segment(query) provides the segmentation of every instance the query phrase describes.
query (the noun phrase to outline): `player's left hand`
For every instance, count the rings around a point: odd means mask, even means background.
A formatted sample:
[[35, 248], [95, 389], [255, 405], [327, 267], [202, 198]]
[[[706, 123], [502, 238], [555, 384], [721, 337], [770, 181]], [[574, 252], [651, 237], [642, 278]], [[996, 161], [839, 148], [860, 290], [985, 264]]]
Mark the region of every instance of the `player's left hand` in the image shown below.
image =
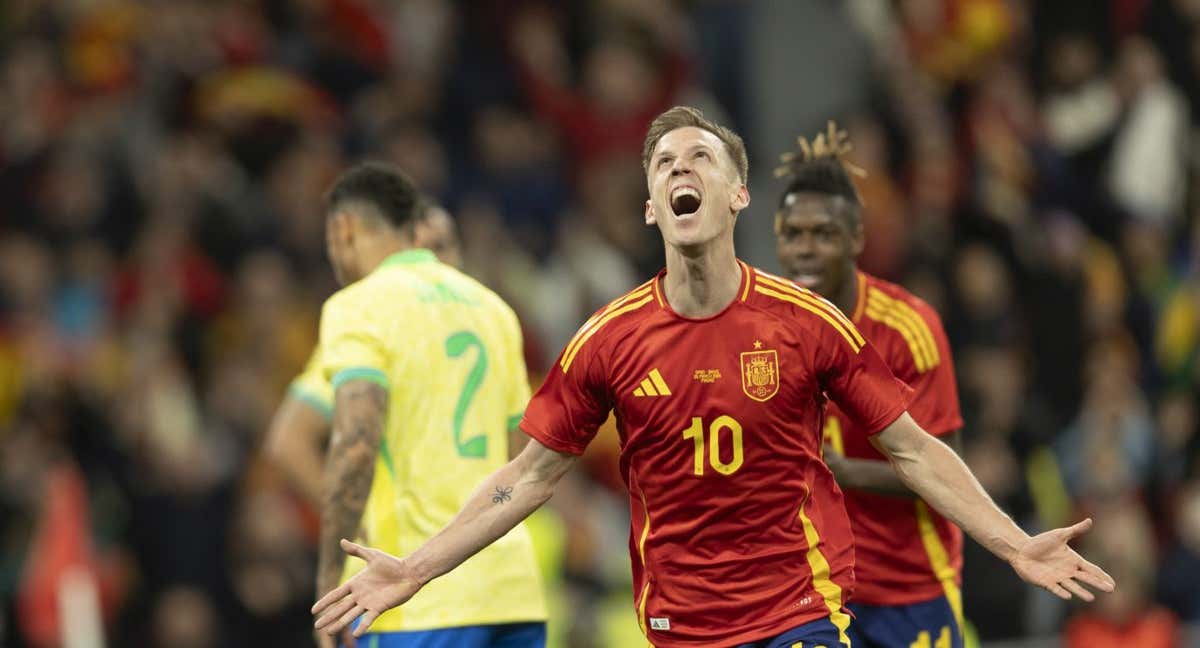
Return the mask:
[[361, 546], [342, 538], [340, 545], [347, 554], [360, 558], [366, 562], [366, 567], [345, 583], [329, 592], [312, 607], [311, 612], [319, 617], [315, 623], [316, 630], [335, 636], [361, 616], [362, 620], [354, 629], [353, 636], [358, 637], [365, 633], [380, 614], [405, 602], [420, 589], [421, 584], [413, 574], [405, 561], [379, 550]]
[[1094, 600], [1094, 595], [1082, 585], [1104, 592], [1112, 592], [1116, 582], [1103, 570], [1081, 557], [1069, 547], [1068, 542], [1089, 530], [1093, 524], [1090, 517], [1070, 527], [1055, 529], [1030, 538], [1017, 551], [1010, 562], [1022, 579], [1045, 589], [1065, 600], [1071, 599], [1073, 595], [1090, 602]]

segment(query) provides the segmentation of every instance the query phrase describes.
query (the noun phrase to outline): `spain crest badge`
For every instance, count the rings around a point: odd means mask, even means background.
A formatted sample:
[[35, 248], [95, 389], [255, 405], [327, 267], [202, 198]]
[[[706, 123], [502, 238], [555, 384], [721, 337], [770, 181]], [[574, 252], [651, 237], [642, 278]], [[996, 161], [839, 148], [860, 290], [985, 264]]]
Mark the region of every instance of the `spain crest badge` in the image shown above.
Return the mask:
[[[740, 353], [741, 364], [742, 384], [744, 393], [753, 400], [764, 402], [773, 397], [779, 391], [779, 363], [777, 351], [771, 349]], [[761, 348], [761, 342], [756, 341], [755, 348]]]

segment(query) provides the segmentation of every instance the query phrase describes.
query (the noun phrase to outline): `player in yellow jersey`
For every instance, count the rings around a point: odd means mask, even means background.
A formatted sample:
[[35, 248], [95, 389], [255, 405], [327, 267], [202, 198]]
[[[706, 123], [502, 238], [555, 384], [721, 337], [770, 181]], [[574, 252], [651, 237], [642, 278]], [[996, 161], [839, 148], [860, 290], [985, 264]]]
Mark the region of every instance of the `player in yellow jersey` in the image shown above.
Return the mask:
[[[333, 389], [323, 376], [318, 347], [314, 348], [302, 373], [292, 381], [269, 426], [265, 446], [267, 457], [280, 470], [291, 485], [314, 508], [320, 508], [321, 477], [325, 458], [325, 450], [333, 408]], [[453, 219], [445, 209], [431, 200], [422, 201], [421, 216], [415, 224], [415, 246], [432, 250], [442, 263], [461, 269], [462, 258], [460, 240]]]
[[[343, 575], [344, 557], [337, 544], [340, 538], [357, 535], [360, 525], [369, 541], [401, 555], [415, 550], [451, 520], [481, 480], [508, 462], [508, 432], [519, 420], [529, 396], [520, 331], [515, 314], [499, 297], [466, 275], [438, 261], [431, 251], [413, 247], [417, 193], [409, 180], [392, 167], [368, 162], [344, 173], [329, 192], [326, 228], [327, 249], [338, 281], [345, 287], [327, 300], [322, 311], [319, 344], [322, 375], [335, 389], [332, 433], [324, 473], [317, 586], [320, 593], [335, 587]], [[468, 560], [454, 577], [438, 580], [403, 608], [378, 618], [365, 645], [380, 648], [449, 646], [474, 647], [543, 646], [545, 639], [545, 604], [529, 535], [519, 526]]]

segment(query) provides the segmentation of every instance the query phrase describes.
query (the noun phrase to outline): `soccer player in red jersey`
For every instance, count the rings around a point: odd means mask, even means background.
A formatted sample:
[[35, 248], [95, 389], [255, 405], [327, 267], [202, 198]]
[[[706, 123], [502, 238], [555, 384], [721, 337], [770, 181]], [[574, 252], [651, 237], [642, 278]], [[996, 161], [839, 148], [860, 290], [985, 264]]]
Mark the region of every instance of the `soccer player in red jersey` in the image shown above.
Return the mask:
[[651, 643], [658, 646], [848, 646], [846, 600], [853, 588], [853, 539], [839, 489], [821, 454], [824, 399], [829, 396], [891, 461], [906, 485], [1011, 565], [1023, 578], [1065, 597], [1094, 598], [1084, 585], [1109, 592], [1115, 585], [1108, 575], [1070, 550], [1066, 542], [1090, 528], [1090, 520], [1030, 538], [996, 507], [952, 449], [923, 431], [906, 412], [908, 393], [850, 321], [830, 303], [801, 286], [747, 266], [734, 256], [733, 229], [738, 213], [749, 204], [746, 153], [740, 138], [690, 107], [667, 110], [650, 125], [643, 156], [649, 191], [644, 220], [660, 229], [666, 252], [666, 270], [589, 318], [566, 348], [527, 408], [520, 427], [533, 438], [519, 456], [486, 480], [452, 523], [410, 555], [400, 558], [343, 540], [344, 550], [368, 562], [363, 571], [313, 605], [317, 627], [334, 633], [361, 617], [355, 633], [362, 633], [381, 612], [404, 602], [431, 579], [445, 573], [506, 532], [546, 501], [612, 409], [620, 425], [622, 474], [629, 488], [632, 523], [630, 538], [637, 613]]
[[[959, 451], [958, 429], [962, 426], [950, 347], [937, 313], [930, 306], [901, 287], [858, 270], [856, 260], [865, 245], [860, 215], [862, 204], [842, 157], [850, 148], [832, 121], [827, 131], [810, 142], [800, 139], [800, 150], [787, 154], [777, 174], [790, 177], [775, 216], [778, 258], [788, 277], [835, 303], [877, 351], [893, 374], [914, 390], [908, 412], [923, 429]], [[825, 459], [844, 491], [844, 501], [854, 534], [856, 587], [850, 607], [855, 617], [848, 634], [856, 648], [959, 648], [963, 645], [961, 593], [962, 531], [933, 510], [902, 481], [883, 454], [871, 444], [865, 430], [834, 402], [829, 402], [824, 423]]]

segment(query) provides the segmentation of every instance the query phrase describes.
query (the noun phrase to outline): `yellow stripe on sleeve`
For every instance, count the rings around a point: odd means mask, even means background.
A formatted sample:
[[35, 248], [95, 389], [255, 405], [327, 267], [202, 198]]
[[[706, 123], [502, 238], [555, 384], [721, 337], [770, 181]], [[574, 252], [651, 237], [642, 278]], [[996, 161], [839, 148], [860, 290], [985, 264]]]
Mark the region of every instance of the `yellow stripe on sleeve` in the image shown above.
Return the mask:
[[760, 273], [760, 282], [776, 290], [786, 293], [820, 308], [842, 323], [843, 327], [852, 334], [860, 348], [866, 342], [851, 321], [832, 303], [809, 290], [767, 273]]
[[566, 343], [566, 348], [562, 350], [564, 356], [570, 354], [580, 342], [581, 338], [608, 314], [612, 312], [613, 308], [616, 308], [632, 299], [639, 298], [646, 293], [647, 286], [641, 286], [622, 296], [618, 299], [612, 301], [599, 312], [595, 314], [580, 326], [580, 330], [576, 331], [570, 342]]
[[562, 371], [566, 373], [579, 351], [593, 335], [609, 321], [625, 313], [638, 309], [654, 299], [653, 295], [646, 291], [644, 297], [637, 301], [626, 304], [609, 312], [599, 319], [595, 324], [579, 337], [572, 350], [565, 352], [561, 363]]
[[866, 314], [869, 318], [882, 323], [900, 333], [908, 346], [913, 358], [918, 373], [924, 373], [930, 368], [928, 357], [917, 337], [913, 332], [909, 323], [900, 318], [894, 311], [881, 306], [875, 301], [867, 303]]
[[889, 307], [912, 324], [913, 331], [918, 337], [924, 348], [928, 349], [931, 366], [936, 366], [940, 360], [940, 355], [937, 351], [937, 344], [934, 340], [934, 333], [929, 329], [929, 325], [912, 306], [906, 304], [901, 300], [893, 298], [878, 288], [871, 288], [871, 295], [885, 305]]
[[[931, 367], [936, 366], [940, 361], [940, 354], [929, 325], [921, 315], [908, 304], [901, 300], [893, 299], [891, 301], [896, 311], [912, 322], [914, 330], [918, 335], [931, 361]], [[881, 296], [888, 297], [880, 291]]]
[[587, 320], [580, 328], [568, 344], [564, 351], [569, 352], [583, 334], [597, 323], [601, 319], [615, 308], [633, 299], [643, 296], [649, 284], [644, 284], [608, 304], [602, 309]]
[[767, 288], [762, 285], [755, 285], [755, 292], [791, 303], [817, 315], [823, 319], [842, 335], [853, 351], [857, 354], [863, 346], [847, 330], [843, 324], [832, 316], [825, 310], [797, 297]]
[[586, 336], [615, 309], [631, 300], [641, 297], [649, 292], [651, 288], [649, 284], [645, 284], [612, 302], [599, 312], [587, 320], [580, 328], [564, 349], [564, 358], [573, 355]]
[[801, 504], [798, 515], [803, 527], [808, 549], [806, 557], [813, 575], [813, 587], [822, 597], [830, 614], [829, 619], [838, 630], [840, 643], [850, 646], [846, 631], [850, 623], [850, 617], [843, 611], [842, 588], [832, 580], [830, 565], [819, 549], [820, 538], [812, 522], [803, 510], [805, 505]]
[[959, 633], [963, 632], [965, 628], [962, 604], [961, 592], [957, 582], [957, 574], [949, 560], [948, 554], [938, 535], [929, 510], [924, 501], [917, 499], [915, 503], [919, 534], [929, 559], [935, 576], [941, 584], [959, 627]]
[[940, 362], [940, 355], [929, 326], [919, 314], [907, 304], [902, 301], [892, 298], [876, 288], [870, 288], [867, 306], [869, 316], [898, 330], [904, 335], [914, 355], [919, 372], [924, 372], [937, 366]]

